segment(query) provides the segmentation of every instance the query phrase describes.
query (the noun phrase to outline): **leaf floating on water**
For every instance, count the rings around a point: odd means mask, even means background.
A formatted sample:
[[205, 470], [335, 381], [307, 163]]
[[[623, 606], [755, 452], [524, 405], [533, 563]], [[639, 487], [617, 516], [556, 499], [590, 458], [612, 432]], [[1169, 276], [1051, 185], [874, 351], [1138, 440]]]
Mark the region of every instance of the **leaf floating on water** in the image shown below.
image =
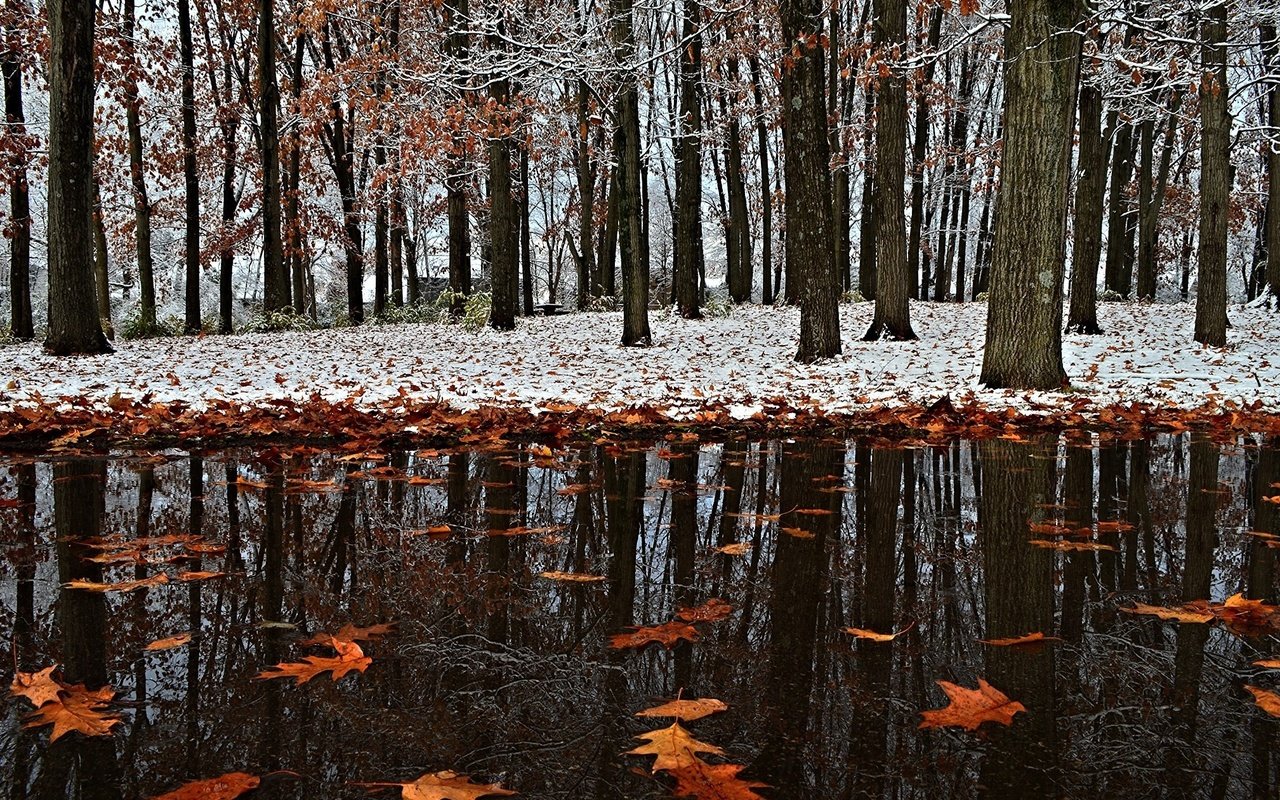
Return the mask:
[[749, 542], [738, 542], [736, 543], [728, 544], [714, 549], [715, 552], [731, 556], [744, 556], [751, 550], [753, 545]]
[[918, 728], [960, 727], [972, 731], [985, 722], [994, 722], [1004, 725], [1011, 725], [1015, 714], [1027, 710], [1020, 702], [1014, 701], [980, 677], [977, 689], [972, 689], [942, 680], [936, 681], [951, 701], [946, 707], [921, 712], [922, 721]]
[[880, 633], [872, 630], [859, 628], [850, 627], [842, 628], [843, 632], [848, 633], [858, 639], [881, 643], [888, 642], [909, 631], [914, 627], [915, 623], [914, 621], [906, 627], [899, 631], [891, 633]]
[[1036, 539], [1038, 540], [1029, 540], [1028, 544], [1043, 548], [1064, 551], [1116, 551], [1117, 547], [1097, 542], [1055, 541]]
[[641, 717], [666, 717], [673, 718], [683, 721], [693, 721], [728, 709], [728, 705], [718, 699], [708, 698], [694, 700], [678, 699], [637, 712], [634, 716]]
[[637, 738], [648, 742], [626, 753], [630, 755], [652, 755], [656, 757], [651, 769], [655, 772], [662, 771], [670, 771], [690, 766], [700, 761], [698, 754], [724, 755], [719, 747], [697, 740], [677, 722], [669, 727], [641, 734]]
[[414, 781], [406, 783], [388, 782], [359, 783], [355, 785], [375, 790], [386, 788], [401, 788], [401, 800], [478, 800], [485, 797], [496, 796], [514, 796], [516, 792], [502, 788], [499, 782], [489, 784], [479, 784], [472, 782], [468, 776], [446, 770], [438, 772], [425, 774]]
[[335, 634], [330, 634], [321, 632], [303, 641], [303, 645], [331, 645], [335, 640], [349, 643], [378, 641], [390, 634], [395, 632], [399, 622], [390, 622], [377, 624], [366, 627], [358, 627], [349, 623], [344, 625]]
[[539, 577], [560, 582], [595, 583], [603, 582], [608, 579], [604, 576], [600, 576], [584, 573], [580, 573], [560, 571], [546, 571], [539, 573]]
[[1214, 619], [1214, 615], [1204, 607], [1188, 605], [1178, 608], [1171, 608], [1135, 603], [1132, 608], [1120, 607], [1120, 611], [1131, 614], [1155, 616], [1160, 619], [1185, 623], [1208, 623]]
[[226, 573], [213, 571], [183, 571], [175, 575], [176, 579], [182, 582], [195, 582], [214, 579], [217, 578], [226, 577]]
[[17, 672], [11, 684], [10, 697], [24, 697], [37, 708], [48, 702], [57, 701], [66, 686], [53, 677], [53, 672], [58, 668], [56, 664], [38, 672], [32, 673]]
[[153, 641], [146, 645], [144, 649], [151, 652], [170, 650], [188, 644], [192, 638], [191, 633], [183, 633]]
[[230, 772], [218, 777], [190, 782], [176, 789], [153, 798], [153, 800], [232, 800], [259, 786], [261, 778], [241, 772]]
[[781, 532], [787, 535], [802, 539], [810, 539], [815, 538], [816, 534], [803, 528], [793, 527], [782, 527]]
[[305, 683], [323, 673], [330, 672], [332, 680], [336, 682], [351, 672], [364, 672], [373, 661], [365, 655], [358, 644], [334, 640], [330, 644], [337, 652], [337, 656], [308, 656], [297, 662], [285, 662], [272, 666], [255, 676], [263, 680], [293, 677], [298, 685]]
[[677, 618], [686, 622], [716, 622], [721, 621], [729, 617], [733, 610], [732, 606], [720, 598], [712, 598], [697, 606], [679, 609], [676, 614]]
[[63, 588], [99, 592], [130, 592], [142, 589], [169, 584], [169, 577], [164, 573], [158, 573], [147, 578], [137, 580], [114, 583], [102, 583], [85, 580], [73, 580], [63, 584]]
[[1245, 685], [1245, 688], [1254, 696], [1256, 704], [1270, 715], [1276, 717], [1280, 717], [1280, 694], [1258, 687], [1250, 685]]
[[991, 646], [1012, 647], [1040, 645], [1052, 641], [1060, 641], [1059, 637], [1047, 636], [1042, 632], [1033, 632], [1021, 636], [992, 639], [979, 639], [978, 641]]
[[1210, 610], [1222, 621], [1229, 631], [1239, 636], [1250, 637], [1260, 637], [1280, 632], [1280, 608], [1269, 605], [1259, 600], [1246, 598], [1238, 593], [1228, 598], [1222, 605], [1210, 605]]
[[67, 733], [76, 732], [86, 736], [107, 736], [120, 721], [118, 716], [105, 710], [106, 706], [115, 696], [114, 689], [105, 686], [91, 692], [82, 683], [71, 687], [63, 684], [57, 698], [41, 705], [27, 717], [24, 727], [33, 728], [53, 725], [50, 742], [55, 741]]
[[753, 790], [759, 788], [766, 788], [767, 784], [746, 780], [738, 777], [744, 766], [735, 764], [713, 765], [697, 758], [692, 764], [668, 771], [676, 780], [676, 786], [672, 793], [678, 798], [689, 797], [701, 800], [763, 800], [763, 796]]
[[1271, 659], [1259, 660], [1251, 662], [1254, 666], [1258, 666], [1267, 669], [1280, 669], [1280, 658], [1273, 658]]
[[699, 631], [687, 623], [676, 619], [660, 625], [639, 627], [629, 632], [614, 634], [610, 637], [609, 647], [613, 649], [621, 649], [642, 648], [651, 643], [657, 643], [669, 649], [681, 641], [697, 642], [700, 638]]

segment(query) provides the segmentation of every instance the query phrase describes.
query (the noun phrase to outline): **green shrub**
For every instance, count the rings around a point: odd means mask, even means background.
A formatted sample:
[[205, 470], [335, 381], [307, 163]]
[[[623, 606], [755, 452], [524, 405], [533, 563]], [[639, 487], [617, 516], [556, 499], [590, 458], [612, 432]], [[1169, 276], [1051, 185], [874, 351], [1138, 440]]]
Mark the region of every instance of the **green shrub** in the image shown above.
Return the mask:
[[184, 321], [172, 315], [168, 315], [158, 318], [155, 323], [149, 324], [143, 320], [139, 311], [136, 307], [128, 316], [123, 319], [117, 329], [117, 333], [125, 340], [134, 340], [165, 337], [182, 335], [184, 331]]
[[[442, 310], [434, 304], [415, 303], [413, 304], [396, 306], [390, 305], [386, 307], [381, 315], [374, 317], [371, 321], [378, 325], [397, 324], [436, 323], [441, 321]], [[447, 316], [447, 310], [442, 314]]]
[[269, 312], [265, 311], [260, 311], [252, 315], [240, 328], [240, 332], [247, 333], [261, 333], [287, 331], [304, 331], [315, 330], [320, 327], [306, 315], [297, 313], [290, 306], [278, 311]]
[[727, 318], [732, 316], [734, 309], [734, 303], [727, 297], [716, 294], [709, 294], [703, 306], [702, 311], [705, 317], [712, 318]]

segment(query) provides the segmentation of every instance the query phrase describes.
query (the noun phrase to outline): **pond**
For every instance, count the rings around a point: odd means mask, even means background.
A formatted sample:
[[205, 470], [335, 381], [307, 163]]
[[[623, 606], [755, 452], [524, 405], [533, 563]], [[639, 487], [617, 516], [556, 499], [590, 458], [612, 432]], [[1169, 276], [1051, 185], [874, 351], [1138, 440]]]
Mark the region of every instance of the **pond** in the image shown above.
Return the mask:
[[[751, 780], [770, 798], [1272, 797], [1280, 781], [1279, 720], [1260, 709], [1244, 686], [1280, 688], [1280, 672], [1252, 665], [1280, 654], [1279, 617], [1245, 626], [1220, 613], [1230, 595], [1275, 601], [1280, 451], [1275, 444], [1185, 434], [1131, 442], [1081, 436], [954, 442], [948, 445], [859, 440], [599, 441], [568, 447], [488, 442], [457, 450], [358, 452], [301, 447], [0, 457], [0, 679], [57, 665], [62, 683], [115, 691], [94, 708], [116, 721], [102, 737], [23, 726], [35, 702], [10, 696], [0, 728], [0, 783], [6, 798], [151, 798], [192, 780], [237, 771], [265, 777], [257, 798], [397, 797], [395, 784], [445, 769], [534, 798], [672, 797], [673, 779], [651, 773], [655, 756], [627, 753], [674, 719], [636, 713], [675, 699], [720, 699], [727, 709], [681, 723], [706, 763], [743, 765], [697, 797], [747, 797]], [[922, 712], [948, 705], [939, 680], [974, 688], [981, 678], [1022, 706], [1009, 724], [922, 728]], [[1138, 603], [1171, 608], [1198, 600], [1199, 623], [1128, 612]], [[1049, 638], [1037, 645], [988, 644], [1037, 632]]]

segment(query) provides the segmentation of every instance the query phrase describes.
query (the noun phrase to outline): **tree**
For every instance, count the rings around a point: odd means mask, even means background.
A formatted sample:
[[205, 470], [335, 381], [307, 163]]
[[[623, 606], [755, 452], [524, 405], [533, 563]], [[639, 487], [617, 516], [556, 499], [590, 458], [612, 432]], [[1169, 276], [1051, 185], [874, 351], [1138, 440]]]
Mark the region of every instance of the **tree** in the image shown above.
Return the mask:
[[1227, 0], [1215, 0], [1208, 8], [1202, 23], [1201, 53], [1203, 68], [1199, 91], [1201, 124], [1201, 171], [1197, 297], [1194, 341], [1207, 345], [1222, 346], [1226, 345], [1226, 275], [1228, 232], [1227, 217], [1231, 179], [1230, 150], [1230, 120], [1228, 102], [1227, 67]]
[[50, 94], [49, 121], [48, 274], [48, 332], [44, 347], [54, 355], [112, 352], [98, 316], [92, 242], [93, 183], [94, 26], [96, 9], [92, 0], [51, 0], [48, 5], [50, 38], [49, 73]]
[[134, 207], [135, 241], [139, 280], [139, 320], [141, 328], [148, 333], [155, 332], [157, 324], [151, 226], [152, 209], [146, 186], [144, 147], [141, 130], [140, 111], [141, 102], [137, 78], [139, 67], [137, 62], [135, 0], [126, 0], [123, 4], [123, 38], [122, 45], [125, 58], [125, 103], [130, 172]]
[[[284, 261], [281, 224], [282, 202], [279, 149], [280, 143], [278, 128], [279, 89], [276, 74], [274, 0], [258, 0], [259, 12], [257, 44], [258, 55], [259, 123], [259, 141], [262, 170], [263, 279], [265, 312], [277, 312], [289, 307], [291, 299], [288, 275]], [[353, 315], [352, 322], [361, 321]]]
[[517, 268], [516, 209], [512, 192], [511, 158], [512, 150], [511, 122], [507, 107], [510, 102], [510, 83], [505, 77], [492, 76], [489, 83], [493, 110], [488, 135], [489, 197], [490, 203], [489, 230], [492, 253], [491, 264], [492, 306], [489, 319], [490, 326], [498, 330], [515, 330]]
[[182, 144], [185, 187], [185, 332], [189, 334], [199, 333], [202, 328], [200, 292], [200, 192], [196, 148], [196, 120], [194, 90], [194, 59], [189, 0], [178, 0], [178, 21], [182, 70]]
[[[639, 101], [638, 78], [633, 72], [636, 49], [634, 26], [634, 5], [632, 0], [610, 0], [610, 14], [612, 18], [611, 42], [622, 80], [614, 110], [617, 128], [614, 136], [616, 184], [609, 202], [616, 203], [617, 225], [623, 287], [623, 324], [622, 345], [627, 346], [647, 346], [652, 343], [648, 314], [649, 292], [649, 263], [642, 218]], [[611, 261], [602, 263], [602, 268], [611, 269]]]
[[821, 36], [822, 3], [817, 0], [782, 0], [779, 7], [784, 44], [792, 54], [782, 68], [783, 127], [786, 237], [785, 254], [787, 274], [793, 277], [801, 316], [799, 345], [795, 360], [806, 364], [841, 353], [838, 304], [839, 284], [834, 265], [834, 237], [831, 203], [829, 149], [825, 95], [824, 49]]
[[[908, 297], [909, 286], [904, 209], [906, 114], [906, 77], [899, 65], [888, 65], [887, 70], [883, 66], [876, 94], [877, 209], [876, 256], [877, 282], [873, 320], [863, 339], [870, 341], [885, 338], [914, 341], [917, 337], [910, 324]], [[873, 40], [878, 58], [882, 63], [902, 48], [906, 38], [906, 0], [875, 0]]]
[[1280, 42], [1275, 25], [1263, 25], [1261, 35], [1267, 67], [1272, 79], [1270, 89], [1267, 94], [1267, 109], [1270, 140], [1267, 144], [1267, 170], [1268, 186], [1266, 243], [1267, 261], [1267, 283], [1272, 296], [1271, 303], [1276, 310], [1280, 311]]
[[6, 43], [0, 66], [3, 71], [6, 121], [16, 142], [9, 164], [9, 228], [8, 232], [10, 259], [10, 333], [15, 339], [26, 340], [35, 338], [31, 303], [31, 265], [30, 261], [31, 225], [28, 178], [26, 169], [27, 157], [25, 119], [23, 97], [22, 49], [17, 27], [17, 16], [29, 13], [23, 0], [6, 0], [6, 11], [9, 17], [5, 28]]
[[681, 316], [692, 319], [702, 318], [700, 277], [704, 268], [701, 224], [702, 198], [701, 139], [702, 133], [702, 39], [699, 30], [700, 7], [697, 0], [684, 0], [681, 35], [679, 87], [679, 136], [676, 152], [676, 185], [675, 189], [676, 235], [674, 273], [676, 304]]
[[1066, 332], [1095, 335], [1102, 333], [1097, 317], [1097, 277], [1101, 248], [1101, 238], [1107, 170], [1107, 147], [1102, 130], [1102, 94], [1096, 87], [1086, 85], [1081, 87], [1079, 98], [1079, 148], [1074, 216], [1073, 258]]
[[981, 381], [989, 387], [1056, 389], [1066, 382], [1061, 350], [1064, 258], [1072, 131], [1075, 113], [1081, 43], [1075, 28], [1082, 16], [1083, 3], [1078, 0], [1025, 0], [1011, 5], [1010, 27], [1006, 33], [1004, 78], [1006, 86], [1002, 172], [992, 258], [986, 341]]

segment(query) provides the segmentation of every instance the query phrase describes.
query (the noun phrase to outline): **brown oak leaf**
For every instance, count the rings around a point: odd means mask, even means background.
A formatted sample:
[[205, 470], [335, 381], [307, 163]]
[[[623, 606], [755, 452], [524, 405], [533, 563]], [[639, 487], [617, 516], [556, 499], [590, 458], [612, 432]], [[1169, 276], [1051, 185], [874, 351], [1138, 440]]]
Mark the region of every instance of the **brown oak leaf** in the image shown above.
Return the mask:
[[921, 712], [922, 720], [918, 728], [961, 727], [967, 730], [976, 730], [983, 722], [994, 722], [1005, 725], [1011, 725], [1015, 714], [1027, 710], [1020, 702], [1014, 701], [979, 677], [977, 689], [971, 689], [942, 680], [936, 681], [951, 701], [946, 707]]

